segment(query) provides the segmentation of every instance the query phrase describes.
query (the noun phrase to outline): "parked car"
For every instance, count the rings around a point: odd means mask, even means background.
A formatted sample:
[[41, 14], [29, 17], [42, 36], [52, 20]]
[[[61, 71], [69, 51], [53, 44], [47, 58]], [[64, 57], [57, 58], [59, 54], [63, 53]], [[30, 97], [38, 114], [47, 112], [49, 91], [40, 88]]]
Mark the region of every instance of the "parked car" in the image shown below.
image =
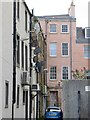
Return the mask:
[[48, 107], [45, 112], [44, 119], [45, 120], [62, 120], [63, 119], [63, 115], [62, 111], [60, 107]]

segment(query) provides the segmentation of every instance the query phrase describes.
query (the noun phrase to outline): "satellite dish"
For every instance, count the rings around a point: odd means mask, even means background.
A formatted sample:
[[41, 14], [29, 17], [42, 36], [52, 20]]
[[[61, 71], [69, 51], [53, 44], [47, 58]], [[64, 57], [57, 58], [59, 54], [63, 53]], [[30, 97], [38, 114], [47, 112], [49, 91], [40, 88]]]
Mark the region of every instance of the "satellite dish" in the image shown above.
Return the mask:
[[34, 51], [35, 56], [36, 55], [40, 53], [41, 53], [41, 48], [37, 47], [36, 47]]
[[39, 72], [41, 71], [42, 67], [41, 62], [38, 61], [36, 64], [36, 71]]
[[33, 58], [33, 62], [36, 63], [38, 60], [38, 56], [34, 56]]

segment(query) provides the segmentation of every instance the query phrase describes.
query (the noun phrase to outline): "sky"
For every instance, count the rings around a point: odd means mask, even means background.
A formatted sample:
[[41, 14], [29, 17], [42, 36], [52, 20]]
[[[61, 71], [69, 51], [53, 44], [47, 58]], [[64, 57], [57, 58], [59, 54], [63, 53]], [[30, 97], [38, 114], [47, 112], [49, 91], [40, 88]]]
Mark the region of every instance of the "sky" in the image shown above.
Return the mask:
[[[25, 0], [29, 9], [30, 9], [31, 12], [33, 8], [34, 10], [34, 15], [36, 16], [51, 15], [55, 15], [68, 14], [68, 8], [69, 8], [72, 1], [72, 0]], [[88, 4], [89, 0], [74, 0], [73, 1], [75, 5], [75, 9], [76, 25], [78, 27], [84, 27], [82, 28], [88, 27]]]

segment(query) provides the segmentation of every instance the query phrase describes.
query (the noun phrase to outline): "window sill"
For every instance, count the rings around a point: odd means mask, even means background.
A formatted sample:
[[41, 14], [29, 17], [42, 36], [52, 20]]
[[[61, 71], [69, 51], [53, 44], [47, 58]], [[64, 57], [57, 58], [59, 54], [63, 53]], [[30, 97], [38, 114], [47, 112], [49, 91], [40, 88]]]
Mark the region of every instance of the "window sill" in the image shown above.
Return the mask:
[[86, 59], [90, 59], [90, 57], [83, 57]]
[[69, 32], [61, 32], [61, 34], [69, 34]]
[[68, 59], [69, 55], [62, 55], [61, 57], [65, 58], [64, 57], [66, 58], [67, 57]]
[[54, 56], [50, 55], [50, 57], [56, 58], [58, 56]]
[[49, 34], [57, 34], [57, 32], [49, 32]]
[[49, 81], [53, 82], [58, 80], [56, 79], [50, 79]]

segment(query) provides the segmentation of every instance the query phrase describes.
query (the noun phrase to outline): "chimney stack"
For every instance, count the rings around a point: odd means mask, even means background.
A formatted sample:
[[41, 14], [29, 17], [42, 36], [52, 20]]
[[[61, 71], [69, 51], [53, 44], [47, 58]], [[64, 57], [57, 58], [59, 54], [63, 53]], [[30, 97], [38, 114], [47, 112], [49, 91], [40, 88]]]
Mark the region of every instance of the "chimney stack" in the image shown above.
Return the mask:
[[72, 1], [70, 7], [68, 10], [69, 17], [70, 16], [74, 18], [75, 18], [75, 6], [73, 0]]
[[90, 0], [88, 3], [88, 27], [90, 27]]

